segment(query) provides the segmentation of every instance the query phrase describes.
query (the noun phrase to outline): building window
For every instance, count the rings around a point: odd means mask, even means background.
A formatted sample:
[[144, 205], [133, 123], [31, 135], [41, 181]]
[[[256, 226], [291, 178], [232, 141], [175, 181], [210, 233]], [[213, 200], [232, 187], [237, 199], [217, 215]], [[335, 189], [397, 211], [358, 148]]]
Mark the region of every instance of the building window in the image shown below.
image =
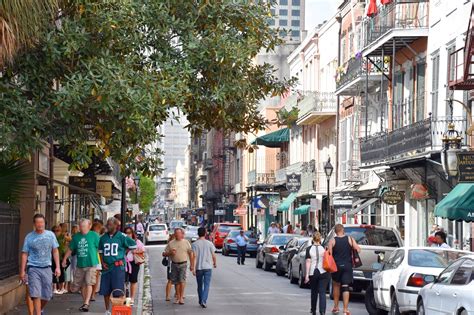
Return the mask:
[[301, 5], [300, 4], [300, 0], [292, 0], [292, 5], [297, 6]]
[[298, 27], [300, 26], [300, 21], [298, 20], [292, 20], [291, 22], [291, 26]]
[[271, 10], [271, 15], [274, 16], [275, 16], [275, 9], [271, 9], [270, 12]]
[[287, 16], [288, 14], [288, 10], [286, 9], [280, 9], [279, 11], [279, 15], [282, 16]]
[[268, 23], [270, 26], [274, 26], [275, 24], [275, 19], [268, 19]]
[[439, 88], [439, 79], [440, 61], [440, 57], [439, 52], [438, 50], [432, 58], [432, 77], [431, 88], [432, 108], [431, 110], [433, 114], [433, 118], [438, 116], [438, 110]]
[[393, 121], [393, 129], [397, 129], [403, 126], [405, 116], [406, 106], [403, 101], [404, 77], [404, 72], [399, 72], [395, 74], [395, 82], [393, 100], [392, 109], [393, 113], [392, 117]]
[[[455, 49], [455, 45], [452, 45], [447, 48], [447, 65], [448, 69], [447, 70], [448, 75], [447, 82], [454, 80], [455, 76], [455, 69], [454, 65], [456, 64], [455, 53], [454, 55]], [[445, 116], [447, 116], [451, 115], [451, 109], [448, 102], [445, 102], [446, 106], [446, 112]], [[446, 84], [446, 98], [444, 99], [449, 99], [451, 94], [451, 90], [449, 88], [448, 84]], [[453, 65], [452, 67], [449, 65]]]
[[288, 25], [287, 20], [281, 19], [283, 20], [279, 20], [279, 25], [282, 26], [287, 26]]
[[295, 30], [291, 31], [291, 36], [294, 37], [299, 37], [300, 35], [300, 31], [298, 30]]
[[280, 37], [284, 38], [288, 36], [288, 32], [284, 30], [280, 30], [279, 35]]
[[288, 5], [288, 0], [280, 0], [280, 5]]
[[299, 18], [300, 14], [300, 10], [292, 10], [292, 16], [294, 17], [298, 16]]
[[415, 121], [422, 121], [425, 117], [425, 78], [426, 64], [424, 60], [423, 62], [416, 64], [416, 99], [415, 103], [416, 109], [416, 114]]

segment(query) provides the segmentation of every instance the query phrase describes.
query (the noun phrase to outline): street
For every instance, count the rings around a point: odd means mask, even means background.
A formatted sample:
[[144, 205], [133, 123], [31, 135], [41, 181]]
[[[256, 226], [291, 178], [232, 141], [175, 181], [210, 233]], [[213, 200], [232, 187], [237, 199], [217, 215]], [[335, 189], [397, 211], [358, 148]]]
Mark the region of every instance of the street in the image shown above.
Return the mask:
[[[310, 289], [301, 289], [290, 283], [286, 277], [279, 277], [273, 272], [267, 272], [255, 268], [255, 260], [247, 257], [245, 266], [237, 265], [235, 256], [226, 257], [217, 252], [218, 266], [213, 272], [208, 305], [208, 309], [204, 310], [199, 307], [197, 299], [196, 284], [195, 278], [188, 272], [186, 292], [186, 305], [175, 305], [171, 302], [165, 302], [166, 268], [161, 265], [163, 245], [146, 246], [149, 258], [153, 304], [154, 314], [164, 315], [179, 314], [221, 314], [231, 315], [244, 314], [308, 314], [310, 307]], [[367, 314], [362, 296], [356, 296], [351, 300], [350, 309], [353, 315]], [[327, 314], [330, 314], [333, 303], [328, 299]]]

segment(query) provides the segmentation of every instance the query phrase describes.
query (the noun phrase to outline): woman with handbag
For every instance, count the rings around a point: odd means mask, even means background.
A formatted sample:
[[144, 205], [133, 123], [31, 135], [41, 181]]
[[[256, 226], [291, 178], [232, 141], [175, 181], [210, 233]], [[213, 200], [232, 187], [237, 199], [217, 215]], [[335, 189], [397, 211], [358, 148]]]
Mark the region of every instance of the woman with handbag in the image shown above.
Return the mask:
[[348, 309], [350, 294], [350, 286], [353, 282], [354, 256], [357, 256], [358, 264], [361, 264], [358, 254], [361, 250], [356, 241], [352, 237], [345, 235], [343, 224], [336, 224], [334, 228], [336, 236], [329, 241], [328, 252], [334, 259], [337, 266], [337, 271], [332, 274], [333, 286], [334, 306], [332, 312], [335, 314], [339, 313], [339, 301], [341, 292], [342, 292], [343, 306], [343, 315], [350, 315], [350, 311]]
[[326, 313], [326, 291], [330, 278], [330, 274], [323, 269], [323, 259], [325, 250], [321, 245], [321, 235], [318, 231], [313, 234], [313, 244], [306, 249], [306, 270], [305, 283], [310, 283], [311, 291], [311, 314], [316, 315], [316, 307], [319, 295], [319, 312], [321, 315]]
[[137, 246], [136, 250], [134, 252], [128, 251], [126, 258], [126, 273], [125, 282], [130, 284], [130, 292], [129, 296], [131, 299], [131, 305], [135, 305], [134, 304], [135, 295], [137, 290], [138, 274], [140, 269], [140, 265], [144, 263], [145, 246], [137, 237], [136, 233], [131, 227], [127, 227], [124, 232], [127, 236], [132, 238], [136, 242]]

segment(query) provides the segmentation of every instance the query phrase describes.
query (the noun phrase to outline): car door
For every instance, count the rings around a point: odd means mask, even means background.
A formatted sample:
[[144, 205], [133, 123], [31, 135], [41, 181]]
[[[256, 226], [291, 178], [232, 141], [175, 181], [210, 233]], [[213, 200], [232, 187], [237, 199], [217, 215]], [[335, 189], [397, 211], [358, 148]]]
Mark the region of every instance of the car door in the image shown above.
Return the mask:
[[445, 314], [442, 310], [442, 303], [441, 292], [446, 286], [450, 284], [451, 280], [457, 269], [463, 260], [459, 260], [454, 262], [445, 269], [439, 276], [436, 281], [433, 285], [429, 291], [428, 289], [425, 298], [424, 303], [426, 314], [431, 314], [436, 315], [441, 314]]
[[391, 287], [396, 287], [399, 277], [402, 263], [405, 256], [405, 252], [402, 248], [394, 251], [387, 262], [384, 266], [382, 272], [378, 273], [377, 285], [374, 281], [374, 288], [376, 287], [378, 289], [379, 299], [377, 304], [385, 308], [389, 308], [391, 304], [391, 300], [390, 291]]
[[[464, 287], [469, 284], [471, 280], [471, 276], [474, 266], [474, 260], [466, 259], [461, 261], [460, 265], [454, 273], [449, 282], [450, 283], [440, 287], [439, 292], [439, 297], [441, 304], [440, 310], [442, 314], [455, 314], [459, 308], [462, 304], [462, 299], [466, 297], [463, 295], [464, 291]], [[474, 293], [471, 292], [471, 299], [474, 299]]]
[[294, 246], [294, 239], [291, 239], [286, 245], [284, 250], [281, 255], [282, 255], [281, 260], [282, 258], [282, 267], [288, 266], [287, 265], [290, 251]]

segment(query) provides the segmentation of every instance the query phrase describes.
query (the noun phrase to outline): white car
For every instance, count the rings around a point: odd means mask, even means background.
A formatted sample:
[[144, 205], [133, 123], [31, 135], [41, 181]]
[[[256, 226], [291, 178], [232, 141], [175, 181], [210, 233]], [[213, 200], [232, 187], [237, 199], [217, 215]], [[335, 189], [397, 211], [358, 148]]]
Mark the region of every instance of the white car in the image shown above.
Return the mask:
[[453, 261], [469, 253], [470, 252], [432, 247], [413, 247], [409, 248], [400, 248], [392, 252], [389, 258], [382, 264], [374, 263], [374, 269], [380, 270], [372, 276], [373, 280], [366, 293], [366, 307], [369, 314], [379, 314], [387, 311], [395, 315], [403, 313], [416, 311], [417, 305], [417, 299], [419, 290], [437, 276]]
[[420, 290], [417, 303], [417, 314], [423, 315], [427, 314], [432, 315], [448, 314], [465, 315], [474, 315], [474, 255], [469, 255], [461, 258], [455, 261], [444, 270], [434, 282], [427, 285]]
[[147, 228], [146, 234], [145, 237], [145, 243], [148, 244], [154, 242], [167, 242], [169, 235], [168, 229], [166, 224], [162, 223], [160, 224], [154, 224], [150, 223]]

